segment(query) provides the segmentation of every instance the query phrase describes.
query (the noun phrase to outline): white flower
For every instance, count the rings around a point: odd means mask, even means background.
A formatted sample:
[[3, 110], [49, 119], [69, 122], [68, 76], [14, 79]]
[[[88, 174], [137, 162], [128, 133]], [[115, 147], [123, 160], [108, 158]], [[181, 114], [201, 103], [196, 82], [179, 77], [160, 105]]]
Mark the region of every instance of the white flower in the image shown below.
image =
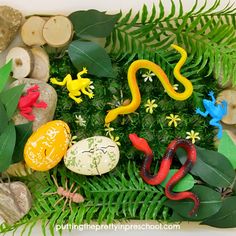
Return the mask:
[[75, 115], [76, 121], [75, 119], [75, 123], [82, 127], [85, 127], [86, 126], [86, 122], [81, 115]]
[[95, 88], [93, 84], [93, 81], [90, 81], [89, 87], [87, 88], [89, 93], [93, 93], [93, 91]]
[[110, 124], [105, 125], [106, 129], [105, 127], [106, 136], [110, 135], [109, 136], [111, 135], [111, 131], [112, 133], [115, 129], [111, 127], [110, 128]]
[[200, 132], [196, 132], [192, 130], [190, 132], [186, 132], [187, 135], [189, 135], [185, 138], [187, 139], [191, 139], [191, 140], [193, 144], [197, 141], [195, 140], [200, 140], [199, 133]]
[[144, 82], [150, 81], [151, 83], [153, 81], [152, 77], [156, 75], [151, 71], [149, 69], [149, 71], [143, 74], [142, 75], [143, 79], [144, 77]]
[[152, 114], [154, 109], [158, 107], [158, 105], [154, 102], [157, 100], [153, 99], [153, 100], [148, 99], [146, 104], [144, 105], [146, 108], [146, 113], [148, 113]]
[[119, 142], [119, 140], [120, 138], [117, 136], [114, 137], [114, 136], [110, 134], [111, 135], [109, 135], [112, 140], [119, 146], [122, 144]]
[[71, 145], [72, 145], [78, 142], [78, 137], [76, 136], [72, 136], [71, 141]]
[[[175, 84], [172, 86], [175, 91], [179, 90], [178, 89], [179, 84]], [[164, 90], [165, 93], [168, 91]]]
[[174, 127], [177, 127], [178, 123], [178, 121], [181, 121], [180, 117], [179, 116], [179, 115], [170, 114], [169, 116], [166, 116], [166, 120], [171, 120], [168, 122], [168, 126], [171, 126], [173, 123]]

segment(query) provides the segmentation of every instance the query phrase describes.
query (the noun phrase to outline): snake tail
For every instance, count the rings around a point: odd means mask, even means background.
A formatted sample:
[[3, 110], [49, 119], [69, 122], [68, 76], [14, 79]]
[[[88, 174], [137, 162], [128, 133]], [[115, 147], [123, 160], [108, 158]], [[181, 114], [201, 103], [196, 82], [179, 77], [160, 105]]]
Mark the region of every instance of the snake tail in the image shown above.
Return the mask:
[[190, 216], [194, 215], [198, 210], [200, 203], [198, 196], [191, 192], [184, 192], [178, 193], [173, 191], [174, 186], [191, 170], [196, 161], [196, 150], [193, 144], [189, 141], [185, 139], [175, 139], [169, 144], [163, 157], [160, 166], [159, 171], [154, 175], [150, 173], [150, 169], [153, 159], [154, 155], [146, 140], [137, 136], [136, 134], [130, 134], [129, 138], [133, 146], [137, 149], [145, 154], [145, 158], [143, 164], [141, 168], [140, 174], [143, 180], [147, 183], [151, 185], [157, 185], [163, 182], [167, 176], [169, 172], [173, 159], [178, 148], [182, 148], [186, 151], [187, 155], [187, 159], [183, 166], [173, 175], [171, 179], [167, 182], [165, 190], [165, 194], [169, 199], [174, 200], [178, 200], [189, 199], [193, 200], [194, 204], [193, 209], [189, 213]]

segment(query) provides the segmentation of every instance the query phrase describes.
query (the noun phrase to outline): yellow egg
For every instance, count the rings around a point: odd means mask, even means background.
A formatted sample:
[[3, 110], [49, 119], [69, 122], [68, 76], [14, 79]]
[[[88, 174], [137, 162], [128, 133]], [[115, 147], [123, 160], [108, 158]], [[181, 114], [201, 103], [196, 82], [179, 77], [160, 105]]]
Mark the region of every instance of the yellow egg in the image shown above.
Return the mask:
[[39, 171], [46, 171], [56, 166], [61, 160], [65, 154], [68, 148], [70, 140], [70, 130], [68, 126], [65, 122], [58, 120], [54, 120], [43, 125], [35, 132], [31, 135], [26, 144], [24, 150], [24, 158], [27, 165], [34, 170]]

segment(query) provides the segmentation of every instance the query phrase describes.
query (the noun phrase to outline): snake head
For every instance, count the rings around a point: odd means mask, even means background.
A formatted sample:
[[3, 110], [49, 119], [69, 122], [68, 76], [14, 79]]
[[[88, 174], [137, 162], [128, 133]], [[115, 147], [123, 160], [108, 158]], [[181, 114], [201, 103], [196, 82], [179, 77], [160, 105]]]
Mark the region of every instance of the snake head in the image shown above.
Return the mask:
[[143, 138], [140, 138], [137, 134], [133, 133], [134, 134], [129, 134], [129, 138], [132, 143], [133, 146], [138, 150], [143, 152], [147, 155], [153, 155], [153, 153], [150, 147], [149, 146], [148, 142]]

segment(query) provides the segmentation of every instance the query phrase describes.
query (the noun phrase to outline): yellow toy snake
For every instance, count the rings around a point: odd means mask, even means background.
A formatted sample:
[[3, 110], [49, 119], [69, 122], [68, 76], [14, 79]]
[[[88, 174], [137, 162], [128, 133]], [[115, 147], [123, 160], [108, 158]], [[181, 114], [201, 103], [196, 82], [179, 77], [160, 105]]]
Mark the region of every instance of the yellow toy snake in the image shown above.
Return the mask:
[[132, 96], [132, 100], [130, 104], [113, 109], [109, 111], [105, 118], [105, 123], [107, 124], [111, 122], [116, 119], [118, 115], [122, 115], [131, 113], [135, 111], [140, 105], [141, 101], [141, 97], [139, 89], [137, 82], [136, 73], [139, 69], [144, 68], [149, 70], [155, 73], [155, 74], [159, 79], [166, 91], [170, 97], [176, 100], [180, 100], [180, 101], [188, 99], [191, 95], [193, 91], [193, 87], [191, 82], [186, 78], [180, 74], [180, 70], [183, 65], [186, 61], [187, 55], [186, 51], [182, 48], [176, 45], [172, 44], [171, 47], [177, 50], [181, 55], [181, 57], [179, 61], [176, 65], [174, 69], [174, 75], [179, 82], [183, 85], [185, 89], [184, 92], [179, 93], [175, 91], [169, 81], [167, 76], [160, 66], [150, 61], [146, 60], [137, 60], [133, 62], [130, 66], [128, 70], [128, 82], [129, 86]]

